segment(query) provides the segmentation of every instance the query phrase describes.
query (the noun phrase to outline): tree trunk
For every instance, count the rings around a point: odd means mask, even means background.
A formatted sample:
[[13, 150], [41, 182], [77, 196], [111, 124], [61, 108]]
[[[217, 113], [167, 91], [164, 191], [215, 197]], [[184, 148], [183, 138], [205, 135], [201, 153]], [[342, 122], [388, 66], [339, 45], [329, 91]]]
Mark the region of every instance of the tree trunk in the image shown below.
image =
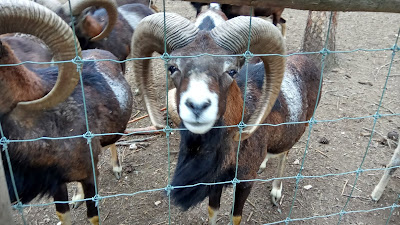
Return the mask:
[[[11, 210], [11, 206], [7, 185], [5, 178], [5, 173], [4, 171], [2, 158], [0, 153], [0, 223], [1, 225], [5, 224], [10, 225], [14, 225], [14, 222], [12, 218]], [[0, 146], [0, 151], [2, 151], [1, 147]]]
[[[306, 52], [319, 52], [325, 48], [331, 51], [335, 51], [336, 47], [335, 48], [337, 21], [337, 12], [333, 12], [331, 25], [329, 30], [329, 22], [331, 14], [330, 12], [322, 11], [324, 12], [316, 11], [309, 11], [306, 28], [304, 34], [302, 47], [301, 51]], [[337, 64], [337, 59], [335, 54], [328, 54], [325, 58], [325, 69], [331, 68]], [[316, 64], [317, 66], [321, 66], [322, 54], [311, 54], [310, 57]], [[329, 34], [327, 45], [326, 43], [327, 35]]]

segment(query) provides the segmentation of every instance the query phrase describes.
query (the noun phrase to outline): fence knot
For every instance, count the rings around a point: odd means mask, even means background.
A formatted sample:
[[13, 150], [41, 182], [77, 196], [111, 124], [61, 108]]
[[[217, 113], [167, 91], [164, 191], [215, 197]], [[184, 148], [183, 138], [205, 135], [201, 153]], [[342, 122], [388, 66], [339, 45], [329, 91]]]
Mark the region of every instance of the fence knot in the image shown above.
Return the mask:
[[171, 59], [171, 58], [169, 54], [165, 52], [164, 54], [163, 52], [163, 56], [162, 54], [161, 59], [167, 62]]
[[291, 221], [293, 220], [289, 217], [288, 217], [284, 220], [285, 224], [289, 224], [290, 220]]
[[240, 180], [235, 177], [232, 181], [232, 184], [236, 184], [240, 183]]
[[325, 48], [323, 48], [319, 53], [323, 55], [324, 56], [325, 56], [332, 53], [331, 52], [329, 49]]
[[0, 140], [0, 145], [3, 145], [1, 146], [6, 147], [9, 142], [9, 141], [6, 137], [2, 137]]
[[355, 171], [357, 175], [362, 174], [360, 173], [364, 172], [364, 170], [360, 168], [359, 168]]
[[91, 140], [94, 136], [92, 132], [91, 131], [87, 131], [84, 135], [83, 133], [83, 138], [87, 139], [87, 142], [88, 144], [91, 143]]
[[23, 205], [21, 201], [19, 201], [12, 206], [12, 207], [17, 210], [22, 210], [23, 209]]
[[163, 189], [167, 192], [167, 196], [170, 196], [171, 191], [175, 188], [169, 184], [170, 185], [168, 185]]
[[297, 186], [300, 181], [301, 180], [304, 178], [302, 174], [301, 173], [300, 171], [296, 176], [295, 179], [296, 177], [296, 184]]
[[243, 52], [243, 56], [245, 59], [247, 61], [254, 57], [253, 53], [251, 53], [251, 52], [247, 50], [244, 54]]
[[308, 123], [309, 123], [310, 128], [311, 127], [316, 124], [318, 123], [317, 120], [316, 121], [314, 117], [311, 117], [311, 118]]
[[377, 112], [372, 116], [376, 119], [378, 119], [382, 117], [381, 113], [380, 115], [379, 112]]
[[242, 121], [238, 124], [238, 127], [240, 130], [241, 131], [246, 127], [248, 126]]
[[392, 48], [393, 52], [397, 52], [400, 51], [400, 45], [399, 47], [396, 43]]
[[346, 215], [344, 214], [348, 213], [344, 210], [342, 210], [339, 212], [340, 216]]
[[101, 196], [100, 196], [97, 194], [90, 199], [95, 202], [95, 207], [98, 207], [99, 201], [101, 200]]
[[172, 132], [172, 128], [171, 127], [167, 125], [163, 130], [163, 132], [165, 132], [167, 137], [169, 137], [170, 133]]
[[77, 72], [78, 70], [78, 73], [81, 68], [83, 64], [82, 58], [80, 56], [76, 56], [72, 61], [72, 64], [73, 62], [76, 66], [77, 64]]

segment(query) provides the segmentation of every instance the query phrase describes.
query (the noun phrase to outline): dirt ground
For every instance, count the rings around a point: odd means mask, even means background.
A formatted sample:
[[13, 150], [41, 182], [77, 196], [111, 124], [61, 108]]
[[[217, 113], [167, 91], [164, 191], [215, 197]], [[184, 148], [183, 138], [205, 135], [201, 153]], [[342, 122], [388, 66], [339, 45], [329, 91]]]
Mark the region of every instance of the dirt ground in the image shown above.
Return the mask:
[[[316, 119], [326, 121], [315, 124], [310, 134], [308, 154], [304, 155], [308, 131], [290, 152], [286, 173], [287, 177], [297, 176], [304, 156], [304, 167], [302, 172], [303, 176], [314, 176], [343, 173], [357, 170], [361, 163], [365, 154], [374, 120], [370, 117], [375, 114], [382, 94], [392, 55], [392, 51], [358, 51], [353, 53], [337, 54], [339, 66], [324, 72], [324, 84], [321, 101], [316, 113]], [[171, 137], [170, 149], [172, 162], [168, 163], [167, 143], [165, 138], [161, 135], [137, 144], [138, 148], [133, 150], [126, 146], [120, 145], [118, 150], [123, 166], [123, 177], [118, 181], [114, 178], [109, 161], [110, 154], [108, 151], [101, 155], [99, 183], [99, 192], [100, 196], [137, 193], [132, 196], [125, 195], [103, 199], [100, 203], [101, 224], [119, 225], [128, 224], [149, 224], [156, 225], [169, 223], [169, 208], [168, 199], [163, 191], [143, 192], [147, 190], [165, 188], [168, 183], [168, 172], [173, 173], [176, 162], [179, 143], [179, 135], [176, 131]], [[355, 172], [345, 175], [303, 179], [299, 182], [296, 197], [293, 202], [297, 179], [285, 179], [283, 185], [283, 197], [280, 208], [272, 206], [269, 199], [271, 182], [256, 182], [244, 209], [242, 224], [274, 224], [287, 218], [292, 207], [290, 218], [299, 219], [289, 224], [338, 224], [339, 215], [325, 216], [341, 212], [345, 204], [356, 178]], [[399, 29], [400, 14], [382, 13], [344, 13], [339, 13], [336, 40], [337, 50], [372, 49], [390, 48], [394, 45]], [[391, 209], [378, 210], [367, 212], [363, 211], [394, 205], [400, 193], [400, 175], [396, 172], [378, 203], [371, 201], [369, 195], [381, 177], [382, 171], [367, 171], [361, 173], [356, 183], [355, 189], [345, 211], [362, 211], [342, 216], [341, 224], [373, 225], [378, 224], [385, 224]], [[400, 116], [382, 116], [376, 123], [376, 131], [362, 166], [363, 169], [384, 168], [394, 151], [394, 143], [389, 146], [381, 143], [381, 139], [390, 131], [400, 131]], [[400, 54], [398, 51], [383, 98], [382, 114], [400, 114]], [[299, 51], [301, 44], [308, 11], [285, 9], [283, 16], [287, 21], [287, 51]], [[207, 224], [207, 199], [199, 205], [184, 212], [174, 205], [170, 206], [171, 224]], [[24, 208], [24, 215], [29, 224], [57, 224], [54, 205]], [[229, 224], [232, 199], [232, 188], [227, 188], [223, 194], [218, 224]], [[167, 1], [166, 11], [175, 12], [193, 20], [195, 13], [188, 2]], [[160, 59], [155, 65], [155, 70], [160, 76], [159, 92], [160, 108], [164, 107], [165, 86], [163, 65]], [[86, 206], [72, 211], [74, 224], [88, 224], [86, 217]], [[267, 179], [274, 178], [276, 163], [274, 160], [268, 163], [267, 170], [258, 178]], [[146, 114], [146, 109], [137, 95], [133, 115], [141, 116]], [[400, 224], [400, 209], [396, 207], [388, 224]], [[128, 127], [144, 127], [150, 125], [150, 121], [146, 119], [133, 123]], [[151, 136], [131, 136], [122, 138], [126, 140], [141, 139]], [[15, 212], [16, 224], [22, 224], [21, 217]], [[318, 142], [322, 137], [330, 141], [327, 145]], [[44, 203], [52, 200], [43, 199], [31, 203]], [[156, 1], [157, 6], [162, 9], [162, 1]], [[127, 77], [133, 84], [130, 72]], [[369, 117], [356, 119], [345, 118]], [[311, 185], [309, 189], [303, 187]]]

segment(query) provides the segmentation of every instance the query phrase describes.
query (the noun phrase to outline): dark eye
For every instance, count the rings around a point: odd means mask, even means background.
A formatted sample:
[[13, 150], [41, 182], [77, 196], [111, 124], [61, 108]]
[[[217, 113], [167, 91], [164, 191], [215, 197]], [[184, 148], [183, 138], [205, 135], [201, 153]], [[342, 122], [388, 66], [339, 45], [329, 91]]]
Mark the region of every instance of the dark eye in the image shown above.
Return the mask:
[[232, 78], [236, 73], [237, 75], [237, 71], [233, 69], [229, 71], [228, 73]]
[[175, 66], [169, 66], [169, 68], [168, 69], [171, 74], [172, 74], [178, 70]]

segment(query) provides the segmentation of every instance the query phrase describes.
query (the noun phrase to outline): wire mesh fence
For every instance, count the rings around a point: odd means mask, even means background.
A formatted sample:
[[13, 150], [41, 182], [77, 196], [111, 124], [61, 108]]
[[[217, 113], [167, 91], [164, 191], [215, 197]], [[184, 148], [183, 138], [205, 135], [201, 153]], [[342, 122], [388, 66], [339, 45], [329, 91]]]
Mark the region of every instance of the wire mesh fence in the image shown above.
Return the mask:
[[[376, 149], [375, 142], [375, 135], [378, 126], [383, 126], [378, 123], [384, 119], [398, 121], [400, 114], [392, 110], [385, 110], [391, 113], [384, 113], [383, 102], [387, 94], [388, 86], [393, 79], [396, 79], [397, 74], [393, 74], [393, 70], [398, 70], [395, 65], [398, 60], [398, 52], [400, 48], [398, 44], [398, 39], [400, 35], [400, 28], [397, 33], [392, 37], [393, 45], [389, 46], [381, 46], [381, 48], [357, 48], [346, 50], [331, 51], [325, 47], [319, 52], [299, 52], [280, 56], [287, 57], [298, 54], [322, 54], [321, 69], [321, 77], [325, 78], [327, 71], [324, 70], [324, 66], [325, 58], [332, 54], [342, 55], [349, 54], [370, 54], [379, 53], [386, 54], [388, 62], [378, 70], [386, 72], [383, 85], [380, 89], [379, 98], [372, 113], [355, 116], [350, 112], [348, 117], [340, 112], [336, 113], [342, 115], [331, 118], [318, 118], [318, 114], [322, 110], [315, 107], [314, 114], [309, 121], [302, 121], [299, 123], [308, 123], [309, 125], [303, 137], [303, 144], [297, 156], [300, 156], [297, 163], [296, 174], [280, 178], [261, 178], [250, 180], [239, 180], [236, 175], [234, 179], [223, 182], [215, 183], [200, 183], [188, 186], [184, 186], [174, 187], [170, 185], [172, 172], [174, 165], [170, 162], [174, 161], [171, 148], [171, 142], [176, 142], [175, 138], [170, 138], [173, 134], [182, 129], [170, 127], [168, 116], [165, 128], [153, 132], [161, 132], [165, 134], [165, 138], [163, 140], [165, 144], [163, 148], [167, 154], [167, 160], [166, 167], [162, 170], [166, 170], [165, 185], [157, 184], [155, 188], [142, 189], [138, 191], [119, 193], [115, 189], [116, 194], [108, 194], [99, 192], [100, 188], [96, 181], [96, 176], [94, 166], [93, 153], [91, 153], [93, 169], [93, 173], [95, 177], [96, 193], [95, 197], [81, 200], [82, 201], [94, 201], [98, 207], [98, 212], [100, 219], [100, 224], [139, 224], [140, 222], [136, 222], [125, 219], [125, 221], [112, 221], [106, 219], [110, 215], [104, 212], [108, 209], [102, 207], [102, 202], [112, 199], [114, 202], [123, 201], [127, 198], [155, 192], [160, 193], [166, 193], [165, 197], [167, 199], [167, 219], [161, 222], [170, 224], [177, 223], [181, 217], [174, 208], [169, 193], [170, 191], [177, 188], [186, 188], [201, 185], [232, 184], [233, 191], [237, 184], [242, 182], [265, 183], [271, 182], [275, 179], [281, 179], [293, 182], [290, 187], [284, 187], [292, 196], [286, 197], [287, 205], [286, 209], [283, 214], [280, 209], [272, 211], [282, 219], [273, 220], [261, 218], [253, 223], [270, 224], [289, 224], [304, 223], [308, 224], [321, 219], [334, 218], [333, 220], [329, 220], [328, 224], [348, 224], [350, 220], [344, 220], [345, 216], [360, 215], [388, 210], [390, 213], [380, 216], [385, 218], [386, 224], [397, 224], [392, 220], [393, 213], [398, 212], [400, 193], [396, 192], [396, 198], [388, 199], [393, 203], [386, 205], [377, 205], [365, 203], [370, 207], [364, 208], [354, 208], [351, 204], [351, 200], [361, 197], [354, 193], [360, 190], [357, 187], [360, 181], [360, 177], [364, 174], [379, 172], [389, 168], [372, 167], [366, 166], [365, 162], [372, 149]], [[363, 148], [363, 152], [353, 159], [353, 164], [350, 170], [335, 169], [340, 172], [320, 173], [317, 171], [311, 172], [306, 170], [309, 162], [310, 147], [316, 138], [312, 139], [315, 134], [315, 129], [320, 130], [324, 130], [319, 126], [330, 125], [337, 123], [348, 123], [348, 121], [361, 121], [361, 124], [368, 124], [369, 134], [366, 141], [362, 141], [362, 146], [353, 145], [356, 148]], [[306, 216], [298, 216], [295, 211], [303, 204], [299, 202], [299, 195], [302, 191], [304, 182], [320, 179], [339, 179], [342, 177], [347, 177], [347, 181], [343, 188], [347, 187], [351, 187], [346, 195], [340, 194], [344, 203], [332, 210], [328, 209], [334, 204], [327, 202], [324, 204], [326, 213], [322, 213], [319, 216], [314, 213], [304, 214]], [[32, 139], [18, 140], [8, 139], [5, 135], [3, 130], [8, 129], [0, 124], [0, 130], [1, 138], [0, 143], [5, 156], [4, 163], [12, 172], [8, 150], [9, 143], [33, 142], [43, 140], [58, 140], [76, 138], [83, 138], [87, 140], [88, 146], [88, 151], [92, 152], [91, 139], [101, 136], [114, 134], [92, 133], [89, 126], [89, 119], [85, 117], [86, 122], [87, 132], [78, 136], [62, 137], [40, 137]], [[19, 216], [23, 224], [31, 224], [30, 219], [26, 219], [26, 209], [48, 206], [52, 206], [56, 203], [72, 203], [72, 201], [64, 202], [56, 202], [23, 204], [19, 201], [12, 207], [19, 212]], [[271, 124], [246, 124], [242, 117], [242, 122], [236, 127], [240, 130], [245, 126], [280, 126], [294, 123], [287, 123], [275, 125]], [[150, 58], [162, 60], [166, 64], [170, 56], [165, 53], [164, 55], [152, 57]], [[350, 152], [346, 153], [338, 149], [338, 152], [332, 152], [333, 155], [339, 154], [346, 158], [346, 154], [353, 155], [357, 155]], [[385, 105], [386, 109], [392, 104], [398, 106], [398, 99], [389, 99], [389, 104]], [[79, 66], [83, 62], [88, 60], [77, 58], [70, 60]], [[83, 95], [84, 108], [86, 106], [82, 79], [81, 75], [81, 87]], [[244, 219], [243, 223], [252, 223], [250, 214]], [[164, 80], [168, 88], [168, 72], [166, 70]], [[131, 58], [124, 61], [120, 61], [110, 60], [119, 63], [142, 59], [133, 59]], [[331, 90], [329, 89], [321, 94], [322, 100]], [[361, 132], [358, 130], [341, 130], [337, 132]], [[234, 190], [229, 199], [232, 199], [231, 205], [233, 208], [234, 197]], [[142, 132], [134, 132], [129, 134], [118, 134], [123, 136], [127, 136]], [[232, 215], [230, 212], [229, 215], [225, 215], [232, 223]], [[248, 202], [257, 210], [261, 211], [254, 203]], [[331, 158], [325, 156], [321, 160], [331, 161]], [[240, 56], [248, 57], [248, 52], [243, 52]], [[337, 110], [341, 109], [346, 111], [346, 106], [340, 107], [338, 105]], [[335, 139], [338, 143], [337, 147], [340, 148], [340, 139]], [[363, 191], [364, 196], [369, 194], [367, 190]], [[269, 197], [265, 196], [263, 201], [267, 202]], [[164, 0], [163, 7], [165, 12], [166, 1]], [[168, 96], [166, 87], [165, 89], [164, 96]], [[399, 96], [398, 91], [391, 96]], [[357, 217], [354, 218], [352, 222], [358, 222]], [[320, 189], [329, 192], [330, 188]], [[327, 134], [322, 134], [318, 131], [318, 135], [329, 135]], [[14, 183], [14, 192], [17, 193], [16, 188]], [[0, 65], [1, 66], [17, 66], [15, 65]], [[222, 57], [220, 56], [210, 55], [214, 57]], [[395, 92], [397, 89], [389, 89]], [[323, 224], [316, 221], [315, 224]], [[205, 207], [198, 211], [205, 210]], [[147, 220], [144, 217], [142, 222]], [[313, 150], [318, 150], [315, 146]], [[343, 95], [348, 93], [339, 93]], [[354, 104], [360, 104], [355, 101]], [[146, 176], [152, 176], [150, 173]], [[255, 54], [251, 56], [259, 56]], [[328, 82], [325, 87], [330, 84]], [[222, 127], [214, 127], [217, 129]], [[327, 34], [327, 41], [329, 37]]]

